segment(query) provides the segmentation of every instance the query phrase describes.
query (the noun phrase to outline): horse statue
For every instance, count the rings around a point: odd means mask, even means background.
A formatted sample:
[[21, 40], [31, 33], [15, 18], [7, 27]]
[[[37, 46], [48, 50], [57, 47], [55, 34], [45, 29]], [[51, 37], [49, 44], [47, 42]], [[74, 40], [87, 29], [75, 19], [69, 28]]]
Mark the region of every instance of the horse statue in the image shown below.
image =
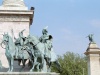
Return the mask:
[[[48, 49], [49, 53], [48, 51], [49, 56], [47, 57], [45, 57], [45, 53], [44, 52], [45, 48], [44, 44], [40, 42], [40, 41], [37, 37], [33, 36], [30, 36], [30, 34], [24, 42], [24, 44], [30, 43], [33, 47], [34, 49], [34, 54], [33, 52], [34, 58], [34, 64], [31, 70], [29, 71], [33, 71], [35, 66], [38, 64], [41, 65], [42, 63], [42, 68], [41, 66], [42, 70], [44, 70], [42, 69], [47, 67], [47, 72], [50, 72], [50, 68], [53, 61], [55, 64], [55, 66], [56, 64], [59, 69], [60, 67], [60, 65], [58, 61], [56, 61], [58, 60], [54, 58], [50, 55], [55, 53], [52, 53], [51, 53], [51, 49], [52, 47], [50, 43]], [[36, 60], [40, 57], [42, 61], [41, 63]], [[46, 62], [46, 63], [43, 62], [47, 61]], [[43, 66], [46, 65], [47, 64], [47, 66]], [[50, 35], [50, 37], [51, 37], [51, 36]], [[53, 52], [53, 49], [52, 51]], [[55, 55], [55, 57], [56, 57], [56, 56]], [[53, 59], [52, 60], [52, 58], [53, 58]], [[39, 67], [39, 66], [38, 65], [38, 67]]]
[[[1, 43], [1, 47], [5, 49], [6, 50], [5, 53], [6, 56], [9, 64], [9, 68], [8, 72], [12, 72], [13, 70], [13, 61], [16, 60], [21, 61], [19, 60], [25, 59], [29, 59], [30, 57], [28, 53], [26, 52], [28, 51], [23, 50], [23, 49], [22, 47], [22, 51], [18, 57], [18, 58], [15, 57], [16, 53], [16, 49], [15, 42], [14, 44], [12, 37], [7, 33], [6, 35], [4, 32], [3, 37], [3, 39]], [[24, 66], [25, 66], [25, 62], [22, 62]], [[5, 47], [5, 48], [2, 46], [4, 43]]]
[[[31, 60], [34, 65], [32, 67], [30, 71], [34, 71], [35, 67], [37, 66], [37, 68], [39, 72], [39, 69], [40, 69], [41, 71], [43, 71], [43, 65], [44, 65], [44, 46], [43, 45], [42, 46], [38, 39], [35, 36], [31, 36], [29, 35], [28, 37], [27, 36], [24, 42], [25, 45], [27, 44], [30, 43], [30, 45], [32, 45], [34, 49], [34, 51], [31, 50], [31, 52], [32, 54], [29, 54], [32, 55], [31, 57], [34, 56], [34, 63], [33, 60]], [[37, 61], [39, 61], [38, 63]], [[41, 68], [39, 68], [40, 66]], [[39, 60], [38, 60], [39, 59]]]

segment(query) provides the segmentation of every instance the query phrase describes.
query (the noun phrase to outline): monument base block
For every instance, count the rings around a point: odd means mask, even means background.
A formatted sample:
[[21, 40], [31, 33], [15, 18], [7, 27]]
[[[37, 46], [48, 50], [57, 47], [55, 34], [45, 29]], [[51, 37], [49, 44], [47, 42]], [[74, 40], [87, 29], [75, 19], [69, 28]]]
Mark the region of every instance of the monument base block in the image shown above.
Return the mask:
[[38, 72], [0, 72], [0, 75], [61, 75], [58, 73], [52, 72], [50, 73]]

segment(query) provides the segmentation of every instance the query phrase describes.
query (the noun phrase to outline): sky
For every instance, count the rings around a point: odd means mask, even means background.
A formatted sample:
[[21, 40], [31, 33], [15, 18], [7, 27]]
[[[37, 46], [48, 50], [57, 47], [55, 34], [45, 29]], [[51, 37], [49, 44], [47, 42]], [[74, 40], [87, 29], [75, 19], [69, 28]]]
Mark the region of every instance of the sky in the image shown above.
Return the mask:
[[[98, 47], [100, 47], [100, 0], [24, 0], [25, 3], [28, 8], [30, 9], [30, 7], [35, 7], [34, 14], [33, 24], [31, 25], [30, 29], [30, 33], [31, 35], [35, 35], [39, 37], [42, 35], [42, 29], [46, 26], [48, 26], [48, 31], [53, 37], [53, 44], [54, 50], [57, 55], [62, 55], [68, 51], [81, 54], [84, 55], [84, 53], [86, 50], [88, 46], [89, 42], [88, 38], [85, 37], [89, 35], [90, 34], [94, 34], [94, 36], [93, 37], [95, 42], [97, 43]], [[2, 4], [2, 0], [0, 0], [0, 4]]]

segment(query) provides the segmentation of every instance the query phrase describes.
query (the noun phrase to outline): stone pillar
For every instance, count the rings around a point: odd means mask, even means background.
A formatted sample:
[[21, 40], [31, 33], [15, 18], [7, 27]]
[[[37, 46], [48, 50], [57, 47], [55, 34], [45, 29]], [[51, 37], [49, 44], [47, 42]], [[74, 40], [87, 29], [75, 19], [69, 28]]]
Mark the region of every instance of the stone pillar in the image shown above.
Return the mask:
[[[1, 44], [2, 36], [1, 34], [4, 34], [4, 32], [8, 32], [11, 36], [11, 29], [13, 29], [14, 35], [17, 39], [18, 37], [18, 33], [24, 29], [25, 29], [24, 34], [24, 36], [27, 36], [29, 34], [29, 30], [31, 23], [32, 25], [33, 20], [34, 10], [28, 10], [28, 7], [26, 7], [23, 0], [3, 0], [3, 3], [0, 7], [0, 42]], [[2, 65], [4, 68], [8, 68], [8, 62], [5, 55], [5, 51], [0, 45], [0, 58]]]
[[99, 49], [96, 43], [89, 43], [89, 45], [85, 53], [86, 57], [87, 56], [88, 70], [88, 75], [100, 75], [100, 47]]

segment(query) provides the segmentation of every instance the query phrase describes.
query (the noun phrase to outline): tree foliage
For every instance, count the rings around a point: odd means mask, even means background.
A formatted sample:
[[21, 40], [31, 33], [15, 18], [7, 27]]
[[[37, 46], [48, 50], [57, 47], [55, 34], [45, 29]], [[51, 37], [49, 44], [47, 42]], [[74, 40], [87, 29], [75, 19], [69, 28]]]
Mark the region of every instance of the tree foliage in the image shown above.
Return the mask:
[[67, 52], [62, 56], [58, 56], [58, 59], [61, 66], [61, 71], [60, 71], [56, 68], [54, 64], [53, 63], [52, 69], [53, 73], [55, 71], [56, 72], [60, 72], [61, 75], [87, 75], [87, 64], [86, 57], [84, 56], [82, 56], [78, 54], [76, 54], [72, 52]]

